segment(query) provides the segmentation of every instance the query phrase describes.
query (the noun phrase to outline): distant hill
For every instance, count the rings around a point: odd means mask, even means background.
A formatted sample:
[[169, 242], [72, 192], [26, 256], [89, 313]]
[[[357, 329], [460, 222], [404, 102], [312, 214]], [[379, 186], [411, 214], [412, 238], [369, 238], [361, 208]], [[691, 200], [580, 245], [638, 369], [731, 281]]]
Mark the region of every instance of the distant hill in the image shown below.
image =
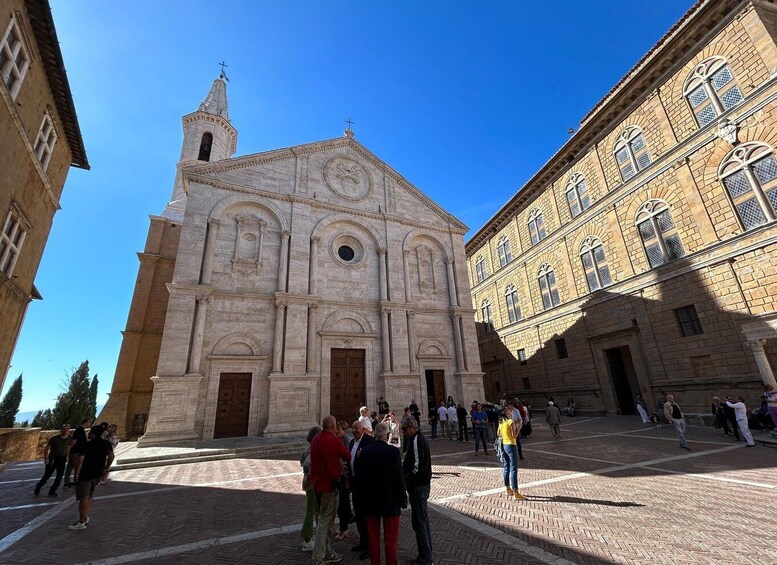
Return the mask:
[[[15, 418], [16, 422], [22, 422], [26, 420], [30, 423], [39, 410], [34, 410], [36, 411], [19, 412]], [[99, 414], [102, 409], [104, 405], [97, 405], [97, 414]]]

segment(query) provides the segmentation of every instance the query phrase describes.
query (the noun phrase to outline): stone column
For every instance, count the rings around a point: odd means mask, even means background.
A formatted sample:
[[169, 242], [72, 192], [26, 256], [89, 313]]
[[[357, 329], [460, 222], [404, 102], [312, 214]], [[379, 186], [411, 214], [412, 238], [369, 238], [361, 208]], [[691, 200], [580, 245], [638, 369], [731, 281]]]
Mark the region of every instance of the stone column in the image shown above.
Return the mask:
[[449, 292], [450, 304], [453, 308], [458, 306], [457, 295], [457, 290], [455, 282], [454, 270], [453, 261], [447, 258], [445, 261], [447, 268], [447, 275]]
[[409, 267], [409, 256], [410, 252], [407, 250], [403, 250], [403, 270], [405, 293], [405, 302], [410, 304], [411, 298], [410, 280]]
[[415, 352], [414, 337], [414, 320], [415, 312], [408, 310], [407, 313], [408, 348], [409, 352], [409, 363], [411, 372], [415, 372], [417, 369], [417, 361]]
[[317, 276], [318, 268], [318, 249], [320, 238], [318, 237], [312, 237], [310, 247], [310, 262], [309, 285], [309, 294], [316, 295], [318, 286], [317, 282], [318, 278]]
[[318, 306], [316, 303], [308, 304], [308, 323], [307, 342], [306, 365], [306, 371], [309, 375], [316, 372], [315, 354], [316, 350], [316, 340], [317, 310]]
[[764, 348], [765, 342], [767, 340], [758, 339], [757, 340], [749, 342], [751, 346], [759, 372], [763, 382], [765, 385], [769, 384], [776, 388], [777, 388], [777, 384], [774, 373], [770, 364]]
[[189, 360], [189, 365], [187, 373], [199, 373], [202, 353], [202, 348], [205, 328], [205, 324], [207, 313], [207, 305], [211, 296], [206, 294], [204, 295], [197, 295], [195, 299], [197, 303], [197, 309], [193, 333], [192, 345]]
[[204, 254], [204, 258], [201, 276], [201, 283], [206, 285], [210, 284], [212, 275], [214, 252], [215, 254], [215, 247], [220, 224], [218, 220], [212, 218], [208, 220], [208, 227], [206, 244]]
[[279, 373], [282, 371], [281, 364], [283, 347], [284, 327], [283, 329], [284, 312], [287, 304], [286, 300], [276, 299], [276, 309], [275, 332], [273, 348], [273, 354], [272, 373]]
[[379, 259], [380, 281], [380, 289], [381, 301], [385, 301], [388, 300], [387, 287], [386, 259], [387, 250], [384, 248], [378, 248]]
[[381, 308], [382, 346], [383, 374], [392, 373], [390, 360], [391, 358], [390, 351], [389, 326], [388, 315], [390, 310], [387, 308]]
[[289, 249], [289, 239], [291, 232], [284, 229], [281, 236], [281, 244], [279, 260], [279, 266], [278, 283], [277, 288], [279, 292], [286, 292], [286, 285]]
[[464, 361], [463, 348], [463, 344], [461, 332], [460, 321], [461, 318], [459, 314], [451, 314], [450, 318], [453, 324], [455, 340], [457, 367], [459, 371], [465, 371], [466, 369]]

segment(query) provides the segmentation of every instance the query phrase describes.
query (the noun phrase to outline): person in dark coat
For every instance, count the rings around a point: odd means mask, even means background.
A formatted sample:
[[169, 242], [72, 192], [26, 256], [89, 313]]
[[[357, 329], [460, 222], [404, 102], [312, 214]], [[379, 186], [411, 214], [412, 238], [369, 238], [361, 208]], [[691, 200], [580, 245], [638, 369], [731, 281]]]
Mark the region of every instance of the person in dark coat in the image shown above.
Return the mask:
[[361, 476], [357, 474], [355, 463], [362, 455], [366, 449], [374, 443], [374, 438], [366, 433], [362, 423], [358, 420], [353, 423], [352, 429], [354, 436], [348, 446], [351, 456], [351, 488], [354, 512], [359, 536], [359, 543], [351, 548], [352, 551], [360, 553], [360, 558], [366, 559], [368, 555], [368, 535], [367, 518], [364, 505], [366, 495], [369, 490], [369, 484], [366, 480], [362, 481]]
[[418, 550], [418, 556], [410, 561], [412, 565], [432, 565], [432, 539], [427, 508], [427, 503], [430, 493], [430, 486], [432, 474], [431, 455], [428, 442], [418, 428], [414, 419], [403, 419], [402, 424], [402, 430], [408, 443], [408, 449], [403, 464], [403, 470], [411, 507], [411, 519], [412, 527], [415, 533]]
[[389, 426], [384, 422], [378, 425], [374, 432], [375, 443], [363, 450], [355, 462], [356, 475], [366, 481], [364, 503], [369, 535], [369, 554], [372, 565], [381, 565], [380, 548], [380, 527], [382, 519], [384, 535], [386, 565], [398, 565], [397, 546], [401, 509], [408, 507], [400, 451], [387, 443], [389, 435]]

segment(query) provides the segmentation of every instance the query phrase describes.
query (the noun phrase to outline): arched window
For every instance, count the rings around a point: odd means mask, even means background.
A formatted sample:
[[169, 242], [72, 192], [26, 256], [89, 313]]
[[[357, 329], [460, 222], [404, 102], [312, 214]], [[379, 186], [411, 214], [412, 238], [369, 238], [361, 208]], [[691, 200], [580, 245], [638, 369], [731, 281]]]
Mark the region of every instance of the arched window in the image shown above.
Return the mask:
[[509, 323], [514, 323], [521, 319], [521, 314], [517, 290], [515, 288], [512, 284], [507, 287], [505, 293], [506, 306], [507, 308]]
[[493, 322], [491, 312], [491, 307], [489, 299], [484, 299], [481, 306], [481, 318], [486, 333], [493, 331]]
[[529, 215], [528, 224], [532, 246], [545, 238], [547, 234], [545, 229], [541, 210], [538, 208], [532, 211]]
[[502, 236], [499, 241], [497, 249], [498, 251], [500, 266], [503, 267], [507, 265], [512, 259], [509, 240], [506, 236]]
[[547, 310], [560, 304], [560, 297], [556, 285], [556, 281], [553, 269], [550, 265], [546, 263], [541, 266], [538, 274], [538, 278], [544, 309]]
[[485, 279], [487, 275], [486, 271], [485, 262], [483, 256], [478, 256], [476, 260], [476, 270], [477, 282], [481, 282]]
[[775, 220], [777, 213], [777, 162], [769, 145], [757, 142], [749, 142], [739, 146], [723, 159], [719, 168], [719, 177], [730, 195], [745, 230], [751, 229], [770, 221]]
[[743, 96], [724, 58], [715, 56], [707, 59], [696, 65], [684, 83], [683, 94], [689, 103], [699, 125], [703, 127], [714, 121], [716, 117], [743, 101]]
[[653, 200], [646, 201], [638, 210], [634, 221], [640, 234], [651, 268], [658, 266], [680, 257], [684, 256], [684, 251], [667, 203], [661, 200]]
[[612, 280], [601, 240], [594, 237], [587, 237], [583, 242], [580, 249], [580, 254], [586, 276], [589, 289], [592, 292], [612, 284]]
[[614, 145], [614, 154], [624, 182], [632, 178], [635, 174], [648, 166], [651, 161], [641, 130], [636, 127], [632, 126], [625, 129], [619, 136]]
[[590, 199], [587, 190], [585, 178], [581, 173], [573, 173], [571, 176], [566, 188], [566, 195], [570, 210], [571, 216], [574, 218], [585, 210], [590, 206]]
[[198, 156], [198, 160], [203, 161], [209, 161], [210, 157], [213, 138], [212, 134], [208, 132], [203, 134], [201, 142]]

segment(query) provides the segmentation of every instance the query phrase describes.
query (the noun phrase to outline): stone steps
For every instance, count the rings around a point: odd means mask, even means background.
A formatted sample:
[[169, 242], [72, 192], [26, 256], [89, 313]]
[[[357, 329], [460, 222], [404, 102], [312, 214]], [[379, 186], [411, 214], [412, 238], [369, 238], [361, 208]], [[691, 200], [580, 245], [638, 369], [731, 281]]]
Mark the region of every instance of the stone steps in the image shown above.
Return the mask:
[[753, 438], [756, 444], [764, 447], [777, 448], [777, 430], [773, 430], [767, 435], [760, 435]]
[[[274, 442], [269, 444], [261, 442], [243, 447], [181, 448], [139, 448], [134, 444], [128, 447], [124, 444], [120, 444], [115, 461], [111, 468], [115, 471], [163, 466], [233, 459], [241, 457], [274, 456], [281, 455], [298, 454], [302, 452], [307, 444], [304, 440], [294, 440], [281, 443]], [[143, 452], [149, 452], [148, 456]]]

